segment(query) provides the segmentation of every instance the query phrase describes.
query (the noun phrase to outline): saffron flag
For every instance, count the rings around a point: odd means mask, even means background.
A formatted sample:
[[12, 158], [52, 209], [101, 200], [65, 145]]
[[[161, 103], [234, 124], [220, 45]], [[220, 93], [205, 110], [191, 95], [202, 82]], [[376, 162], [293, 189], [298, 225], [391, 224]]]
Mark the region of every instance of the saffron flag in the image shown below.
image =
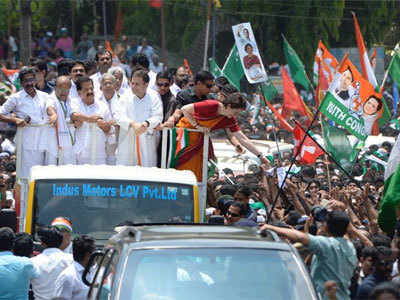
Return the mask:
[[284, 36], [283, 37], [283, 44], [284, 52], [290, 71], [293, 81], [299, 84], [305, 88], [307, 90], [309, 90], [310, 86], [309, 81], [306, 74], [304, 65], [303, 63], [295, 51], [288, 42]]
[[380, 206], [378, 214], [378, 221], [379, 225], [384, 232], [388, 233], [392, 233], [396, 223], [397, 219], [397, 212], [399, 207], [400, 201], [400, 145], [399, 136], [398, 136], [390, 154], [385, 170], [384, 179], [385, 180], [384, 187], [383, 195], [380, 202]]
[[381, 93], [376, 92], [370, 82], [363, 77], [346, 56], [339, 67], [334, 79], [330, 85], [328, 90], [320, 106], [322, 113], [337, 124], [346, 128], [350, 133], [354, 135], [359, 139], [364, 141], [370, 134], [378, 131], [379, 127], [379, 119], [382, 115], [384, 106]]
[[184, 59], [183, 64], [184, 62], [184, 67], [185, 67], [189, 74], [190, 75], [191, 75], [192, 77], [193, 73], [191, 69], [187, 59]]
[[293, 82], [287, 73], [287, 72], [282, 65], [281, 69], [283, 88], [283, 101], [282, 114], [285, 118], [289, 115], [290, 111], [296, 111], [304, 116], [307, 116], [309, 121], [312, 119], [312, 115], [308, 108], [303, 101], [296, 88]]
[[323, 41], [319, 41], [318, 47], [315, 55], [313, 71], [314, 73], [314, 83], [317, 84], [319, 79], [320, 74], [321, 70], [329, 84], [333, 79], [334, 75], [339, 64], [336, 58], [333, 56], [322, 42]]
[[119, 4], [118, 8], [117, 17], [114, 30], [114, 39], [117, 40], [118, 40], [123, 28], [122, 15], [122, 9], [121, 4], [122, 6], [122, 0]]
[[354, 23], [356, 38], [359, 53], [363, 76], [372, 84], [374, 88], [378, 86], [377, 81], [371, 64], [368, 55], [360, 29], [358, 22], [358, 21], [354, 12], [352, 12]]
[[318, 73], [319, 71], [318, 78], [318, 82], [315, 94], [316, 108], [318, 108], [321, 102], [325, 95], [325, 94], [329, 87], [329, 82], [327, 78], [326, 77], [325, 72], [323, 72], [323, 68], [321, 66], [322, 62], [320, 61], [318, 61]]
[[[297, 161], [302, 164], [314, 164], [318, 157], [325, 153], [323, 149], [316, 144], [309, 136], [304, 137], [306, 134], [304, 129], [296, 122], [293, 132], [294, 136], [294, 144], [293, 155], [298, 154], [296, 158]], [[300, 145], [304, 138], [304, 141], [299, 151]]]

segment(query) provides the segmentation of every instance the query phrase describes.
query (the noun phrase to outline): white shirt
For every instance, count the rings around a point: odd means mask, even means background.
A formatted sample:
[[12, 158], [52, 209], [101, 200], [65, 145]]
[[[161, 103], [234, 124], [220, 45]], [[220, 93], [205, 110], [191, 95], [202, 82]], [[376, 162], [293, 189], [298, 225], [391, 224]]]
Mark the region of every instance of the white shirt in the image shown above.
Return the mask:
[[[52, 298], [56, 298], [68, 300], [85, 300], [87, 297], [89, 291], [89, 287], [84, 284], [82, 280], [82, 276], [84, 269], [82, 265], [75, 261], [69, 266], [60, 274], [55, 282], [55, 291]], [[87, 278], [89, 279], [90, 274]]]
[[72, 79], [71, 81], [71, 87], [69, 92], [69, 96], [67, 96], [71, 99], [79, 98], [79, 96], [76, 85]]
[[54, 92], [50, 95], [49, 100], [56, 109], [57, 114], [58, 118], [57, 120], [58, 130], [58, 135], [60, 147], [64, 149], [71, 149], [72, 147], [75, 128], [71, 123], [71, 118], [70, 120], [71, 112], [71, 104], [72, 102], [69, 96], [66, 101], [62, 101], [58, 99]]
[[55, 291], [55, 287], [54, 283], [58, 277], [68, 266], [72, 264], [73, 260], [72, 255], [64, 253], [63, 251], [57, 248], [47, 248], [40, 254], [30, 259], [36, 268], [40, 270], [40, 276], [36, 278], [31, 281], [35, 299], [40, 300], [47, 300], [52, 298]]
[[[103, 93], [102, 92], [101, 97], [98, 98], [98, 101], [102, 102], [108, 107], [111, 114], [111, 117], [114, 121], [116, 118], [116, 113], [117, 107], [119, 104], [119, 97], [116, 92], [115, 92], [113, 96], [109, 101], [105, 98]], [[117, 142], [116, 132], [114, 127], [113, 125], [107, 137], [107, 144], [116, 144]]]
[[171, 92], [174, 96], [175, 98], [180, 90], [181, 92], [181, 88], [174, 82], [174, 84], [170, 86], [170, 90]]
[[8, 139], [6, 138], [1, 144], [2, 151], [6, 151], [12, 154], [16, 153], [15, 152], [16, 147], [15, 144]]
[[[36, 94], [33, 98], [26, 93], [24, 89], [19, 92], [12, 94], [4, 104], [0, 108], [0, 114], [6, 115], [13, 112], [18, 116], [16, 117], [23, 119], [28, 116], [30, 117], [30, 124], [44, 124], [48, 122], [47, 113], [47, 108], [50, 106], [54, 107], [48, 99], [48, 94], [40, 91], [36, 90]], [[43, 130], [44, 127], [25, 127], [22, 131], [23, 150], [48, 150], [48, 142], [49, 130]], [[55, 130], [53, 126], [52, 130], [55, 137]]]
[[[81, 127], [75, 130], [75, 140], [74, 149], [76, 154], [84, 158], [90, 158], [92, 149], [91, 146], [94, 141], [94, 138], [96, 138], [96, 150], [95, 148], [97, 158], [106, 158], [105, 146], [107, 135], [105, 132], [96, 125], [95, 126], [96, 137], [93, 137], [91, 127], [93, 123], [84, 122]], [[87, 105], [80, 99], [80, 101], [72, 102], [71, 113], [81, 113], [88, 116], [94, 115], [98, 115], [102, 117], [104, 121], [108, 121], [112, 119], [110, 111], [108, 107], [103, 102], [95, 100], [93, 104]]]
[[136, 137], [130, 127], [130, 122], [140, 122], [148, 121], [150, 124], [146, 132], [138, 137], [139, 143], [141, 165], [147, 167], [157, 166], [157, 149], [159, 138], [159, 132], [153, 129], [162, 122], [163, 116], [163, 109], [161, 99], [158, 93], [152, 89], [148, 88], [144, 97], [140, 99], [135, 95], [127, 92], [123, 99], [121, 99], [116, 112], [116, 120], [120, 128], [118, 142], [117, 163], [125, 165], [139, 165], [136, 143]]
[[101, 82], [102, 74], [99, 72], [96, 73], [90, 76], [93, 82], [94, 92], [95, 96], [97, 97], [99, 96], [101, 92], [100, 88], [101, 86]]
[[156, 78], [157, 74], [154, 72], [150, 70], [148, 73], [149, 78], [150, 76], [150, 80], [148, 86], [148, 87], [156, 91], [158, 91], [158, 89], [156, 85]]

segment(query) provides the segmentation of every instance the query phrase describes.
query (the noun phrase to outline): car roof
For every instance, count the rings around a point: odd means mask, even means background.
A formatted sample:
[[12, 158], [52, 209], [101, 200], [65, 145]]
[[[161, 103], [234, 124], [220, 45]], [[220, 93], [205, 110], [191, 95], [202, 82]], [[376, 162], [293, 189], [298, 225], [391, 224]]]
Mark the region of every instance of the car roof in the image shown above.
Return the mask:
[[131, 248], [172, 246], [181, 247], [185, 246], [192, 247], [220, 247], [271, 248], [283, 250], [291, 250], [290, 246], [282, 242], [276, 234], [269, 231], [264, 234], [260, 234], [256, 228], [232, 226], [224, 226], [201, 224], [197, 224], [185, 225], [187, 224], [169, 225], [160, 225], [128, 226], [116, 227], [118, 233], [111, 237], [108, 243], [109, 246], [117, 245], [121, 247], [125, 244], [129, 244]]
[[59, 166], [51, 165], [49, 166], [35, 166], [31, 168], [30, 181], [44, 179], [95, 179], [118, 180], [152, 181], [156, 182], [177, 183], [193, 185], [197, 184], [197, 180], [193, 172], [173, 169], [163, 169], [152, 167], [128, 166], [116, 165], [118, 166], [102, 165], [67, 165]]

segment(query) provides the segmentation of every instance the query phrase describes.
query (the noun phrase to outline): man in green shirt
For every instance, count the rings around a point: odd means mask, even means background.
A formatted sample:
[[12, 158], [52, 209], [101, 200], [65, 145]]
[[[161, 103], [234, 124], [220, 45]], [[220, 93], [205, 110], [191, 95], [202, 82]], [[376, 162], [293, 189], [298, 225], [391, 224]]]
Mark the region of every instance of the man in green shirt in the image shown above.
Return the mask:
[[330, 280], [335, 281], [338, 287], [336, 295], [338, 300], [346, 299], [350, 299], [350, 293], [349, 289], [354, 270], [357, 263], [356, 251], [352, 243], [344, 237], [347, 231], [350, 221], [346, 212], [335, 210], [329, 212], [323, 226], [327, 236], [316, 236], [292, 229], [278, 227], [267, 224], [263, 225], [261, 230], [271, 230], [275, 232], [279, 235], [293, 242], [299, 242], [308, 247], [310, 251], [315, 253], [311, 265], [311, 276], [315, 285], [317, 292], [321, 294], [322, 299], [327, 299], [325, 292], [325, 283]]

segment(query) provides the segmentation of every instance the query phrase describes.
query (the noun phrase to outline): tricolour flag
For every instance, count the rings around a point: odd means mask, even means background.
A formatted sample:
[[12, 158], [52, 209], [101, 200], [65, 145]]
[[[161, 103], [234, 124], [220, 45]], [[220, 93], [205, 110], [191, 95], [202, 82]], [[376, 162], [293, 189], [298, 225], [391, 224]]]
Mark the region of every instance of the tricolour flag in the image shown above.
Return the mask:
[[400, 141], [398, 136], [396, 141], [393, 147], [386, 166], [384, 177], [385, 182], [384, 187], [383, 195], [380, 202], [380, 206], [378, 216], [378, 221], [379, 225], [383, 231], [390, 234], [393, 230], [397, 220], [397, 211], [399, 207], [400, 201]]
[[179, 160], [180, 155], [182, 154], [184, 150], [188, 147], [189, 143], [189, 134], [187, 129], [185, 128], [175, 128], [171, 131], [170, 138], [170, 143], [171, 147], [170, 148], [168, 162], [168, 166], [171, 168], [175, 168]]
[[329, 87], [329, 82], [327, 78], [326, 77], [325, 72], [323, 72], [322, 64], [321, 61], [318, 61], [318, 73], [319, 71], [318, 78], [318, 82], [317, 87], [315, 92], [315, 96], [316, 108], [318, 108], [321, 102], [325, 95], [325, 94]]
[[336, 58], [333, 56], [322, 42], [323, 41], [319, 41], [318, 47], [315, 56], [313, 69], [314, 77], [314, 83], [317, 84], [318, 82], [319, 77], [319, 73], [322, 71], [324, 75], [328, 82], [329, 84], [333, 79], [334, 75], [339, 64]]
[[294, 82], [298, 83], [302, 86], [307, 90], [309, 90], [310, 86], [309, 81], [306, 74], [304, 65], [303, 63], [295, 51], [288, 42], [284, 36], [283, 37], [283, 44], [284, 52], [288, 66], [289, 66], [290, 72]]
[[354, 23], [356, 38], [359, 53], [363, 76], [372, 84], [374, 88], [378, 86], [377, 81], [371, 64], [368, 55], [360, 29], [357, 18], [356, 17], [354, 12], [352, 12]]
[[231, 50], [229, 55], [222, 69], [222, 71], [225, 75], [230, 83], [234, 86], [239, 90], [240, 90], [240, 81], [244, 74], [244, 72], [240, 59], [236, 44], [235, 44]]

